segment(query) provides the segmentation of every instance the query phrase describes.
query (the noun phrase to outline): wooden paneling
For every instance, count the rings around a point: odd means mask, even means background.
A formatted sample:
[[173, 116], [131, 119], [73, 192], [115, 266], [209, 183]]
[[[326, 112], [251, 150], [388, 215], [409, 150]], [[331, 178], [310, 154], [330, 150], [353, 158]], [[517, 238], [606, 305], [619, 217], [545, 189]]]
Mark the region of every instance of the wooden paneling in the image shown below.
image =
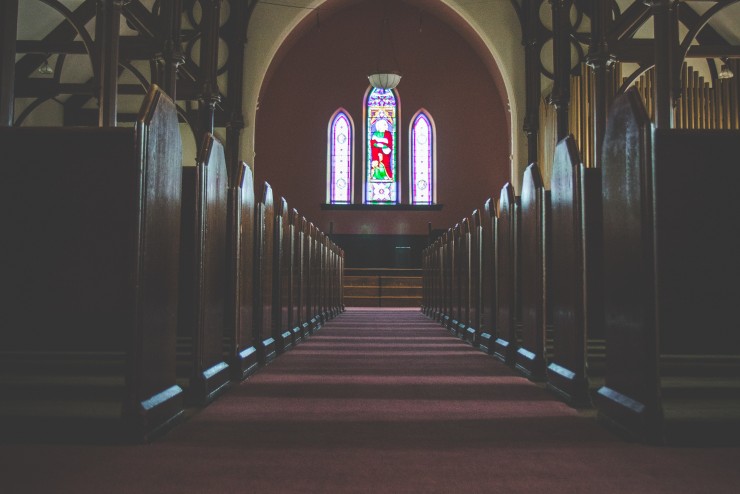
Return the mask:
[[258, 363], [253, 329], [254, 321], [254, 253], [255, 197], [252, 171], [246, 163], [240, 162], [238, 169], [238, 174], [234, 184], [230, 189], [230, 215], [229, 219], [230, 237], [229, 247], [231, 251], [230, 264], [231, 286], [228, 303], [230, 317], [229, 324], [230, 339], [229, 356], [233, 376], [240, 380], [257, 370]]
[[274, 235], [275, 215], [272, 188], [268, 183], [264, 183], [262, 189], [262, 198], [258, 205], [258, 212], [255, 224], [255, 272], [255, 334], [260, 362], [264, 364], [269, 363], [276, 355], [276, 348], [273, 336], [273, 313], [274, 297], [273, 290], [275, 266], [274, 261]]
[[518, 250], [521, 255], [521, 286], [522, 320], [521, 345], [517, 350], [515, 362], [516, 368], [531, 379], [543, 380], [545, 372], [545, 359], [547, 284], [547, 263], [549, 242], [547, 221], [549, 221], [548, 200], [543, 181], [537, 164], [532, 163], [525, 170], [521, 199], [521, 242]]
[[190, 341], [191, 374], [188, 395], [194, 402], [203, 404], [212, 400], [228, 383], [229, 377], [228, 366], [223, 359], [223, 338], [226, 331], [226, 244], [228, 193], [227, 177], [223, 147], [211, 134], [204, 136], [196, 167], [189, 167], [183, 170], [183, 198], [187, 197], [182, 211], [183, 233], [181, 240], [183, 276], [180, 285], [180, 305], [179, 334]]
[[519, 248], [518, 235], [518, 212], [514, 190], [512, 184], [507, 184], [501, 189], [497, 233], [498, 242], [497, 259], [497, 265], [498, 279], [495, 354], [500, 360], [512, 364], [517, 347], [517, 340], [516, 327], [519, 298], [519, 278], [517, 252]]

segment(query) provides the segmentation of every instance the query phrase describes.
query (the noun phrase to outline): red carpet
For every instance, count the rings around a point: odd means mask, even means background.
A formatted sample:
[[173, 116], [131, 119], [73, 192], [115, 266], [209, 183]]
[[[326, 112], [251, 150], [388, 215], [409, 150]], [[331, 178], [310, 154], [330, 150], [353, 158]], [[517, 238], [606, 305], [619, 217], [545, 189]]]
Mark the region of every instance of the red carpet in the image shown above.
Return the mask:
[[483, 492], [596, 493], [736, 493], [740, 487], [740, 448], [659, 448], [625, 442], [600, 426], [590, 414], [573, 410], [500, 363], [456, 339], [416, 310], [348, 309], [308, 341], [284, 355], [152, 444], [137, 446], [30, 445], [0, 445], [0, 490], [4, 493], [334, 493], [466, 493]]

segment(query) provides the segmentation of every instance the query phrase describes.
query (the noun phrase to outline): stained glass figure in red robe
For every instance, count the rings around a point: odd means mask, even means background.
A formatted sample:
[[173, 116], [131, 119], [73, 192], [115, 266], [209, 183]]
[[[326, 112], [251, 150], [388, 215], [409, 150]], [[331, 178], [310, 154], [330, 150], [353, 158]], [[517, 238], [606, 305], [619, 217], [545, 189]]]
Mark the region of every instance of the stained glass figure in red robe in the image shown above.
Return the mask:
[[370, 146], [371, 152], [372, 178], [379, 180], [392, 180], [393, 178], [391, 159], [393, 151], [393, 138], [392, 134], [388, 129], [388, 123], [386, 119], [381, 116], [375, 123], [375, 129], [372, 133]]

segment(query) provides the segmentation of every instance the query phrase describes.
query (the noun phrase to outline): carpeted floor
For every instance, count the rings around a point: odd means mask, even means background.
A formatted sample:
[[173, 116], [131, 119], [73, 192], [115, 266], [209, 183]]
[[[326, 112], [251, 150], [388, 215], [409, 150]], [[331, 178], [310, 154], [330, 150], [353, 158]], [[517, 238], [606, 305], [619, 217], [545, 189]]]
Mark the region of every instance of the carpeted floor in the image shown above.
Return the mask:
[[453, 337], [416, 310], [348, 309], [305, 343], [299, 345], [152, 444], [136, 446], [32, 445], [0, 445], [0, 493], [439, 493], [514, 492], [563, 493], [740, 493], [740, 448], [660, 448], [625, 442], [600, 426], [590, 413], [573, 410], [498, 362]]

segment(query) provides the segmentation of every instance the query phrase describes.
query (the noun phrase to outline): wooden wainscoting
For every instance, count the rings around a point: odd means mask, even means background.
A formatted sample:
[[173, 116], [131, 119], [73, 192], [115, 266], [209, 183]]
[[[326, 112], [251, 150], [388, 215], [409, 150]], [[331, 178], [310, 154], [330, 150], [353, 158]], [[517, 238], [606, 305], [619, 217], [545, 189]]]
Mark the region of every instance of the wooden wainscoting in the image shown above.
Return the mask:
[[419, 307], [421, 303], [422, 291], [421, 269], [366, 268], [346, 268], [344, 275], [344, 297], [345, 305], [349, 307]]

